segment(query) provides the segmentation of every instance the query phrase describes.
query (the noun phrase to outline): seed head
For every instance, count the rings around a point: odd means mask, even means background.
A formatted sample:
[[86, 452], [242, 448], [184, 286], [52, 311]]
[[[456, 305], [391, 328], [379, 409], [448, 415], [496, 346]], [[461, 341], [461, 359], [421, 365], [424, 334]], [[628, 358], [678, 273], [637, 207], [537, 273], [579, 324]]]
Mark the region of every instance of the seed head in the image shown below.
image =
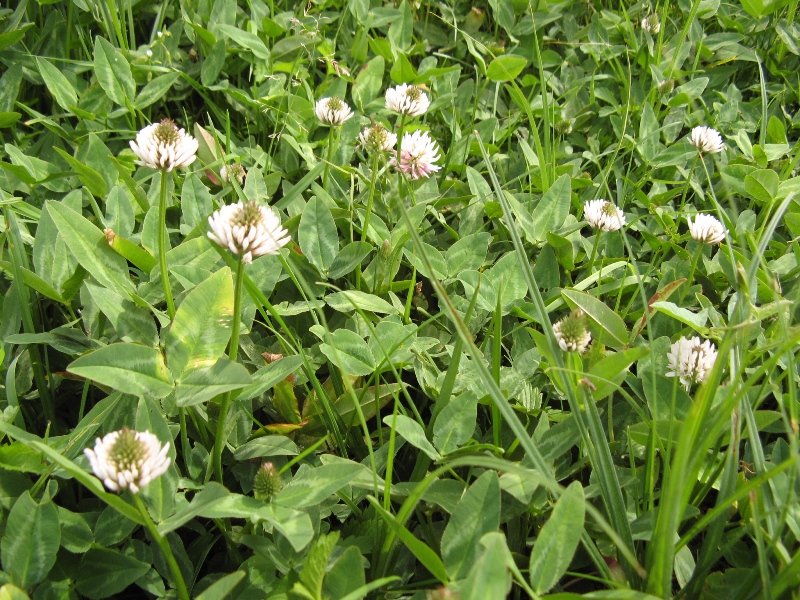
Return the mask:
[[591, 341], [591, 334], [588, 330], [587, 326], [585, 313], [578, 308], [564, 317], [553, 326], [554, 333], [561, 349], [566, 352], [577, 352], [582, 354], [587, 348]]
[[254, 497], [259, 500], [270, 501], [282, 488], [282, 480], [279, 472], [272, 462], [264, 462], [255, 474], [253, 483]]

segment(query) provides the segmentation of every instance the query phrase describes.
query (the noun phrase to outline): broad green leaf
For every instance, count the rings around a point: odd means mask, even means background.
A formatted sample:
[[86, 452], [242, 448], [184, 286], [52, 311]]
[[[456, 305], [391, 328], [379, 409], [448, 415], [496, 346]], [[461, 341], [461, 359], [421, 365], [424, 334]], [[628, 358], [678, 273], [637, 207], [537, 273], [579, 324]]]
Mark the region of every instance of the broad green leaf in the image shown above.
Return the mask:
[[196, 596], [196, 600], [223, 600], [230, 597], [232, 591], [247, 575], [246, 571], [242, 570], [237, 570], [217, 580], [200, 594]]
[[0, 34], [0, 50], [15, 44], [23, 39], [27, 30], [35, 25], [33, 23], [28, 23], [20, 27]]
[[580, 482], [574, 481], [564, 492], [557, 502], [550, 517], [540, 531], [534, 544], [530, 559], [530, 579], [533, 589], [540, 594], [547, 592], [555, 585], [567, 570], [579, 543], [584, 526], [585, 510], [584, 492]]
[[225, 62], [226, 54], [226, 44], [224, 39], [219, 39], [213, 46], [203, 62], [201, 69], [201, 84], [208, 86], [216, 84]]
[[307, 554], [301, 571], [299, 575], [300, 583], [294, 587], [302, 587], [304, 592], [313, 600], [322, 600], [322, 589], [328, 562], [340, 535], [338, 531], [334, 531], [328, 534], [321, 534], [313, 543]]
[[358, 547], [350, 546], [344, 552], [333, 564], [326, 575], [323, 587], [323, 597], [341, 599], [365, 585], [364, 559]]
[[218, 24], [217, 29], [224, 35], [237, 44], [250, 51], [259, 59], [270, 62], [270, 52], [260, 38], [254, 34], [242, 30], [232, 25]]
[[469, 441], [475, 429], [477, 414], [477, 399], [472, 393], [463, 393], [451, 399], [437, 417], [434, 426], [434, 431], [433, 443], [440, 452], [445, 455], [455, 450]]
[[746, 192], [761, 204], [772, 202], [777, 195], [780, 182], [779, 175], [774, 170], [768, 169], [760, 169], [752, 172], [745, 176], [744, 184]]
[[429, 456], [433, 460], [437, 460], [441, 457], [434, 447], [427, 438], [421, 425], [412, 419], [403, 415], [388, 415], [384, 417], [383, 422], [390, 428], [394, 427], [395, 431], [411, 444]]
[[25, 591], [10, 583], [6, 583], [0, 587], [0, 600], [30, 600], [30, 597], [25, 592]]
[[52, 219], [73, 255], [82, 266], [102, 285], [120, 294], [133, 293], [135, 289], [128, 274], [127, 263], [124, 258], [110, 248], [105, 234], [80, 214], [60, 202], [48, 201], [46, 205]]
[[507, 550], [503, 539], [497, 535], [488, 534], [485, 539], [490, 539], [489, 543], [472, 569], [462, 587], [463, 593], [462, 600], [505, 600], [508, 593], [509, 580], [506, 565], [506, 556]]
[[205, 224], [208, 217], [212, 211], [212, 199], [207, 187], [201, 181], [195, 174], [189, 174], [185, 179], [181, 191], [181, 208], [184, 222], [192, 228], [196, 227], [201, 224]]
[[332, 262], [329, 269], [329, 277], [332, 279], [338, 279], [348, 274], [369, 255], [373, 248], [372, 244], [362, 241], [349, 243], [343, 248], [338, 253]]
[[149, 106], [162, 99], [180, 77], [180, 73], [174, 72], [157, 76], [147, 83], [141, 90], [133, 103], [136, 109], [141, 110]]
[[173, 391], [173, 382], [162, 355], [157, 349], [133, 343], [119, 343], [109, 345], [82, 356], [68, 366], [67, 371], [125, 393], [135, 395], [146, 395], [159, 400]]
[[387, 511], [371, 496], [367, 498], [376, 511], [384, 520], [394, 533], [406, 546], [430, 573], [434, 575], [441, 583], [448, 583], [448, 574], [442, 561], [434, 551], [426, 544], [414, 536], [403, 524], [398, 521], [396, 517]]
[[45, 578], [55, 563], [58, 550], [60, 545], [61, 535], [57, 506], [48, 498], [40, 503], [35, 502], [27, 490], [15, 502], [6, 520], [4, 534], [0, 544], [3, 568], [20, 587], [27, 589], [40, 582]]
[[479, 541], [483, 535], [499, 528], [500, 520], [500, 490], [498, 477], [496, 471], [486, 471], [470, 486], [456, 507], [442, 536], [441, 547], [443, 561], [450, 579], [459, 580], [467, 576], [473, 568], [481, 552]]
[[332, 214], [328, 208], [320, 198], [314, 197], [308, 203], [302, 213], [298, 231], [299, 246], [308, 260], [324, 274], [332, 264], [339, 250], [338, 234]]
[[60, 148], [54, 148], [62, 158], [71, 165], [77, 174], [82, 184], [96, 197], [106, 197], [108, 189], [106, 182], [102, 175], [92, 168], [84, 164]]
[[335, 310], [342, 312], [351, 312], [359, 309], [380, 314], [387, 314], [396, 312], [395, 308], [385, 300], [375, 295], [355, 290], [346, 290], [348, 291], [339, 292], [325, 296], [325, 302]]
[[158, 344], [158, 334], [152, 314], [148, 311], [137, 306], [131, 301], [109, 289], [87, 282], [84, 285], [99, 309], [109, 320], [122, 341], [129, 342], [135, 342], [154, 347]]
[[320, 350], [324, 355], [347, 374], [354, 376], [363, 376], [371, 374], [376, 366], [375, 358], [366, 342], [356, 333], [347, 329], [338, 329], [330, 335], [331, 345], [327, 343], [320, 344]]
[[180, 407], [189, 407], [207, 401], [225, 392], [246, 387], [252, 383], [249, 373], [244, 366], [223, 356], [212, 365], [188, 369], [177, 382], [175, 392], [176, 403]]
[[83, 515], [79, 513], [75, 513], [59, 506], [58, 513], [61, 529], [61, 538], [60, 543], [62, 547], [72, 553], [81, 554], [89, 550], [94, 541], [94, 537], [92, 531]]
[[363, 465], [355, 463], [335, 463], [313, 468], [302, 468], [273, 500], [273, 502], [287, 507], [300, 508], [316, 505], [346, 485], [362, 471]]
[[76, 588], [83, 595], [93, 600], [97, 600], [115, 595], [121, 592], [149, 571], [150, 565], [131, 556], [112, 550], [98, 547], [90, 550], [82, 556], [76, 575]]
[[625, 324], [621, 317], [600, 300], [584, 292], [573, 289], [563, 289], [562, 294], [566, 302], [572, 309], [579, 308], [585, 312], [589, 319], [609, 335], [601, 334], [598, 340], [613, 347], [620, 347], [626, 345], [628, 340], [628, 332]]
[[546, 233], [558, 230], [563, 224], [569, 212], [571, 201], [571, 178], [565, 174], [558, 178], [544, 194], [539, 202], [534, 208], [531, 214], [533, 231], [536, 241], [540, 243], [546, 240]]
[[663, 301], [650, 303], [652, 308], [684, 323], [703, 335], [707, 334], [708, 330], [706, 326], [707, 316], [707, 311], [704, 309], [697, 313], [692, 312], [671, 302]]
[[365, 106], [375, 99], [380, 92], [384, 73], [385, 61], [381, 56], [377, 56], [369, 61], [358, 74], [352, 89], [352, 96], [356, 106], [363, 112]]
[[36, 57], [36, 63], [40, 73], [48, 89], [58, 104], [65, 110], [72, 111], [77, 103], [77, 93], [73, 86], [62, 72], [48, 60], [42, 57]]
[[487, 69], [487, 77], [491, 80], [497, 82], [504, 82], [511, 81], [517, 78], [527, 64], [528, 60], [522, 56], [510, 54], [501, 55], [492, 60]]
[[445, 259], [447, 264], [449, 276], [454, 277], [464, 270], [476, 270], [480, 269], [486, 259], [486, 256], [491, 238], [491, 234], [484, 232], [479, 232], [461, 238], [448, 248], [445, 254]]
[[214, 365], [225, 351], [231, 336], [231, 318], [234, 300], [233, 283], [230, 270], [226, 267], [217, 272], [192, 290], [180, 304], [166, 338], [166, 351], [169, 367], [175, 377], [182, 380], [182, 374], [190, 370]]
[[215, 482], [209, 482], [194, 496], [191, 502], [185, 505], [177, 513], [162, 521], [158, 526], [159, 534], [164, 535], [175, 530], [218, 503], [229, 494], [228, 490], [223, 486]]
[[615, 391], [626, 377], [630, 365], [647, 355], [650, 351], [649, 347], [638, 347], [611, 354], [603, 358], [592, 366], [588, 375], [589, 379], [596, 388], [592, 391], [593, 400], [598, 401], [606, 397]]
[[100, 85], [112, 101], [121, 106], [127, 106], [129, 102], [133, 100], [136, 92], [136, 86], [127, 59], [106, 40], [99, 36], [95, 38], [94, 53], [94, 71]]
[[295, 356], [283, 357], [258, 370], [252, 377], [252, 384], [241, 392], [238, 397], [241, 400], [253, 398], [260, 395], [299, 369], [303, 362], [302, 356]]
[[239, 518], [246, 519], [253, 523], [265, 521], [275, 527], [290, 543], [295, 551], [300, 551], [310, 542], [314, 535], [314, 530], [308, 513], [277, 505], [273, 502], [268, 504], [250, 497], [230, 493], [219, 501], [210, 506], [203, 508], [198, 516], [214, 519], [221, 518]]
[[135, 419], [135, 427], [137, 431], [148, 431], [155, 435], [162, 445], [169, 445], [167, 455], [172, 461], [166, 472], [146, 485], [140, 492], [153, 519], [158, 522], [174, 512], [175, 502], [175, 495], [177, 491], [179, 475], [175, 463], [177, 455], [172, 433], [159, 403], [146, 396], [139, 398]]
[[260, 437], [246, 443], [236, 449], [234, 453], [234, 458], [238, 461], [250, 460], [254, 458], [258, 458], [274, 456], [290, 456], [297, 455], [299, 450], [294, 442], [290, 439], [284, 436], [278, 435], [267, 435], [269, 436]]

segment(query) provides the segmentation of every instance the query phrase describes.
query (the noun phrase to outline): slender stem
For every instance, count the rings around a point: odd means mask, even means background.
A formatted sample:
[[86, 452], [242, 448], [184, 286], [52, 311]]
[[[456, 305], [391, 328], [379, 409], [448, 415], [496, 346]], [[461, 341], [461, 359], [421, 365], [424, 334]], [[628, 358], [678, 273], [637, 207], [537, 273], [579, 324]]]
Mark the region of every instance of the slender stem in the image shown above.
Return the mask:
[[331, 124], [328, 138], [327, 153], [325, 168], [323, 178], [323, 187], [327, 192], [327, 185], [329, 177], [330, 166], [332, 159], [333, 151], [333, 147], [335, 128]]
[[389, 449], [385, 476], [384, 499], [384, 509], [389, 511], [391, 507], [391, 492], [393, 467], [395, 448], [396, 418], [399, 407], [399, 401], [396, 396], [394, 404], [392, 416], [392, 424], [390, 429], [389, 444]]
[[687, 195], [694, 169], [700, 157], [700, 153], [698, 152], [693, 161], [684, 186], [678, 213], [679, 218], [683, 214], [686, 197]]
[[[225, 434], [227, 417], [233, 397], [231, 392], [227, 392], [223, 398], [218, 419], [214, 447], [213, 461], [215, 477], [220, 484], [223, 480], [222, 471], [222, 454], [225, 444], [226, 438]], [[239, 256], [235, 276], [235, 286], [232, 331], [229, 349], [229, 360], [237, 361], [238, 354], [242, 293], [244, 276], [242, 260]]]
[[688, 277], [687, 282], [680, 297], [679, 305], [681, 305], [689, 289], [693, 283], [693, 279], [699, 259], [702, 253], [703, 247], [703, 243], [698, 243], [698, 248], [693, 257], [691, 265], [690, 272]]
[[177, 590], [178, 596], [181, 600], [189, 600], [190, 596], [182, 573], [177, 562], [167, 539], [159, 533], [143, 502], [138, 494], [132, 494], [135, 505], [142, 517], [145, 525], [165, 556]]
[[167, 306], [168, 316], [173, 320], [175, 313], [175, 309], [174, 302], [170, 285], [166, 254], [167, 250], [167, 233], [166, 218], [167, 196], [167, 188], [169, 173], [165, 170], [161, 170], [161, 177], [159, 206], [159, 226], [158, 249], [160, 272]]
[[[380, 157], [380, 153], [376, 152], [373, 158], [370, 185], [370, 190], [367, 204], [364, 223], [361, 235], [361, 241], [366, 241], [368, 237], [368, 230], [370, 222], [375, 192], [378, 168]], [[356, 288], [360, 291], [363, 276], [360, 262], [357, 266]]]
[[[502, 349], [502, 294], [498, 293], [498, 297], [494, 317], [492, 375], [496, 383], [500, 384], [501, 355]], [[493, 441], [495, 447], [502, 448], [502, 416], [499, 409], [495, 403], [492, 403], [491, 411], [492, 419]], [[502, 278], [498, 289], [504, 289]]]
[[[590, 258], [588, 267], [587, 272], [587, 276], [590, 276], [592, 273], [592, 269], [597, 253], [601, 234], [601, 230], [599, 228], [596, 233], [592, 251]], [[598, 277], [598, 295], [600, 282]]]

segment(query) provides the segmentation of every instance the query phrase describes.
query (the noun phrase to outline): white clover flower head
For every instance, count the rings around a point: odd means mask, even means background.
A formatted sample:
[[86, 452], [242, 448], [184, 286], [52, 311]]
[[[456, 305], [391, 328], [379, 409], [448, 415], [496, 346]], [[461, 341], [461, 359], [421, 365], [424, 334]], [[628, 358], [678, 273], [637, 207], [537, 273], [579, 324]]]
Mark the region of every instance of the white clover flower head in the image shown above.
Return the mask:
[[725, 145], [719, 132], [712, 128], [705, 126], [699, 126], [692, 129], [690, 139], [690, 143], [694, 146], [701, 152], [712, 154], [719, 153], [723, 150]]
[[209, 219], [210, 230], [207, 235], [210, 239], [219, 245], [228, 249], [235, 254], [241, 256], [243, 263], [248, 264], [255, 258], [268, 254], [277, 254], [281, 248], [289, 242], [290, 238], [287, 231], [281, 227], [280, 219], [272, 209], [258, 204], [254, 201], [227, 205], [216, 211]]
[[422, 177], [427, 178], [433, 173], [440, 170], [441, 166], [432, 164], [440, 158], [435, 142], [431, 139], [427, 131], [417, 131], [410, 133], [404, 133], [402, 140], [399, 161], [397, 155], [391, 159], [390, 164], [394, 166], [399, 170], [409, 175], [412, 179], [416, 180]]
[[666, 374], [667, 377], [678, 377], [684, 388], [688, 392], [693, 384], [704, 382], [708, 374], [714, 366], [717, 356], [716, 346], [708, 340], [702, 341], [699, 337], [695, 336], [690, 339], [682, 337], [672, 345], [667, 357], [669, 370]]
[[321, 123], [331, 126], [339, 126], [352, 117], [353, 113], [349, 106], [343, 100], [336, 96], [320, 99], [316, 104], [315, 113]]
[[359, 135], [359, 141], [361, 146], [365, 149], [371, 152], [376, 153], [389, 152], [395, 148], [397, 141], [397, 135], [386, 129], [382, 124], [378, 123], [370, 127], [365, 127]]
[[399, 114], [413, 117], [422, 115], [427, 111], [430, 105], [430, 101], [427, 95], [422, 89], [417, 86], [405, 84], [402, 84], [396, 87], [387, 89], [385, 94], [386, 108]]
[[643, 18], [642, 19], [640, 25], [642, 29], [652, 34], [652, 35], [656, 35], [660, 32], [661, 28], [661, 24], [658, 15], [655, 13], [653, 13]]
[[234, 163], [230, 165], [223, 165], [220, 170], [220, 177], [224, 182], [231, 183], [231, 177], [237, 180], [239, 186], [243, 185], [246, 175], [246, 171], [242, 165], [238, 163]]
[[198, 141], [183, 129], [179, 129], [171, 119], [165, 119], [158, 123], [151, 124], [139, 131], [135, 141], [130, 141], [130, 146], [132, 150], [138, 157], [136, 164], [154, 169], [162, 169], [169, 172], [176, 168], [182, 168], [187, 167], [195, 161], [198, 148]]
[[553, 325], [553, 331], [561, 349], [566, 352], [577, 352], [583, 354], [591, 342], [591, 334], [588, 330], [587, 326], [585, 313], [578, 309], [568, 314], [559, 321]]
[[172, 459], [167, 455], [170, 447], [169, 442], [162, 446], [158, 438], [148, 431], [141, 432], [126, 428], [112, 432], [101, 438], [97, 438], [94, 449], [85, 448], [84, 452], [90, 462], [93, 471], [109, 490], [118, 491], [128, 489], [135, 494], [146, 485], [166, 472]]
[[584, 211], [584, 217], [590, 226], [603, 232], [615, 231], [621, 229], [626, 223], [625, 217], [621, 210], [611, 202], [603, 199], [597, 199], [585, 202]]
[[689, 216], [687, 219], [690, 233], [693, 239], [701, 243], [708, 244], [719, 244], [724, 240], [727, 232], [722, 223], [715, 217], [711, 215], [700, 213], [695, 216], [694, 223]]

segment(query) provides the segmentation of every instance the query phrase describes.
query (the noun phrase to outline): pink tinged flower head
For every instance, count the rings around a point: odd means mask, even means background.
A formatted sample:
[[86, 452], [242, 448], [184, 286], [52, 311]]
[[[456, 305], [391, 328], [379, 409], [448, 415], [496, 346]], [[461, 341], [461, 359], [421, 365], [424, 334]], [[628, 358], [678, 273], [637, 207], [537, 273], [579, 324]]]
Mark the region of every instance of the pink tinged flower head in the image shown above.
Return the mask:
[[584, 216], [589, 225], [593, 228], [604, 232], [615, 231], [621, 229], [625, 225], [626, 221], [625, 217], [621, 210], [612, 203], [606, 200], [600, 199], [595, 199], [585, 203], [584, 210]]
[[162, 446], [158, 438], [148, 431], [140, 432], [127, 428], [112, 432], [101, 439], [97, 437], [94, 449], [86, 448], [84, 451], [96, 476], [102, 480], [107, 489], [114, 491], [121, 491], [128, 489], [134, 494], [149, 483], [164, 474], [169, 467], [171, 459], [168, 455], [170, 442]]
[[684, 388], [688, 391], [694, 383], [701, 383], [705, 381], [709, 373], [713, 368], [717, 358], [717, 351], [715, 345], [708, 340], [702, 341], [699, 337], [695, 336], [690, 339], [682, 337], [672, 345], [667, 356], [669, 372], [665, 373], [667, 377], [678, 377]]
[[725, 145], [719, 132], [715, 129], [704, 126], [699, 126], [692, 129], [690, 139], [690, 143], [694, 146], [701, 152], [710, 154], [721, 153]]
[[315, 111], [316, 115], [322, 124], [333, 126], [339, 126], [352, 117], [353, 113], [349, 106], [342, 100], [336, 96], [324, 98], [316, 102]]
[[386, 108], [399, 114], [413, 117], [422, 115], [427, 111], [430, 105], [430, 101], [426, 93], [420, 88], [416, 86], [405, 84], [400, 85], [386, 90], [385, 97], [385, 104]]
[[253, 259], [266, 254], [278, 254], [280, 248], [287, 244], [290, 239], [287, 230], [283, 229], [279, 218], [273, 210], [252, 201], [227, 205], [216, 211], [209, 219], [210, 230], [207, 235], [210, 239], [219, 245], [242, 257], [242, 261], [246, 264], [251, 263]]
[[725, 240], [726, 230], [723, 225], [718, 219], [711, 215], [701, 213], [696, 215], [693, 223], [691, 217], [687, 218], [690, 233], [693, 239], [701, 243], [708, 244], [718, 244]]
[[427, 131], [418, 131], [411, 133], [405, 133], [402, 138], [401, 149], [399, 160], [396, 156], [391, 160], [391, 164], [415, 180], [422, 178], [428, 178], [431, 174], [440, 170], [441, 166], [434, 164], [440, 157], [436, 144], [430, 137]]
[[155, 123], [147, 126], [138, 133], [135, 141], [130, 141], [130, 148], [138, 158], [136, 164], [154, 169], [162, 169], [169, 172], [176, 168], [186, 168], [195, 161], [198, 148], [198, 141], [183, 129], [179, 129], [171, 119], [164, 119], [159, 123]]

